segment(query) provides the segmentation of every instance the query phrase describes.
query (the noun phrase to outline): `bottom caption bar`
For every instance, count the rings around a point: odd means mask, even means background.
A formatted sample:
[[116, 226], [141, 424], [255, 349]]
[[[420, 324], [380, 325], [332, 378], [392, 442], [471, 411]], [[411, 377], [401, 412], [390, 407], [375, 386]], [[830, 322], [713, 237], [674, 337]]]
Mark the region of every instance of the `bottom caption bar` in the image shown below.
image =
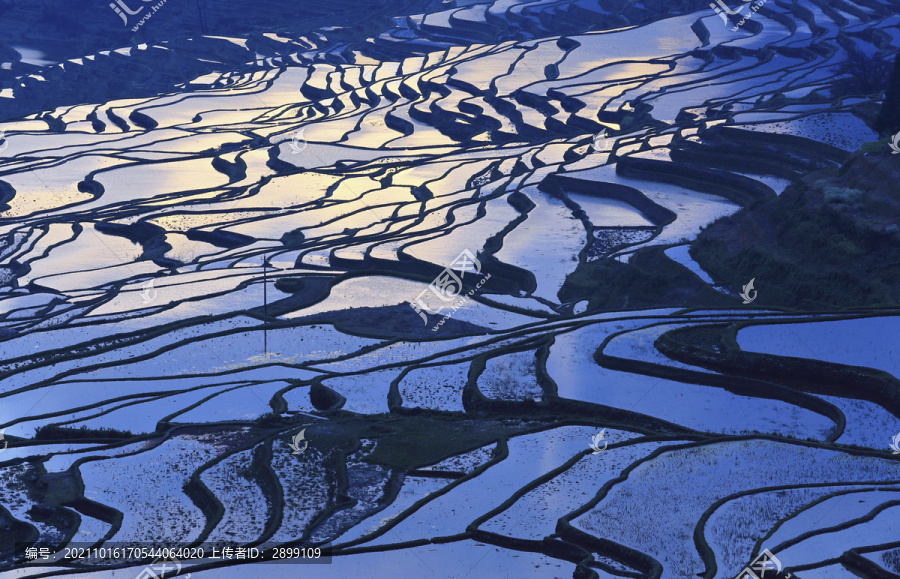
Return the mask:
[[32, 563], [44, 565], [77, 564], [96, 566], [151, 563], [146, 569], [147, 575], [139, 575], [139, 579], [149, 579], [166, 576], [159, 573], [168, 570], [168, 577], [180, 574], [182, 564], [191, 564], [230, 561], [242, 561], [250, 563], [325, 564], [332, 563], [331, 544], [311, 546], [294, 546], [265, 544], [250, 547], [217, 543], [186, 546], [151, 544], [118, 544], [106, 543], [102, 545], [71, 543], [62, 548], [17, 543], [15, 549], [17, 562]]

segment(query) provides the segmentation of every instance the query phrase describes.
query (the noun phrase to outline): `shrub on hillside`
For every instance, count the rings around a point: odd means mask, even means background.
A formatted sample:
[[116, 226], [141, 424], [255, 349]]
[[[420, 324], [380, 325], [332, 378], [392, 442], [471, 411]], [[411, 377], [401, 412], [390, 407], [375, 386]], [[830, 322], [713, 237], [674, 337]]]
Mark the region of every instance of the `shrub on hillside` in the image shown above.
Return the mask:
[[848, 59], [836, 67], [836, 71], [839, 76], [846, 77], [837, 84], [839, 91], [845, 94], [871, 94], [883, 90], [887, 83], [887, 79], [890, 69], [890, 62], [880, 57], [876, 54], [869, 54], [852, 47], [848, 51]]
[[85, 424], [78, 428], [69, 428], [51, 424], [38, 427], [35, 430], [35, 440], [84, 440], [118, 438], [126, 439], [135, 436], [131, 432], [102, 427], [100, 428], [88, 428]]
[[823, 181], [819, 181], [815, 183], [815, 189], [823, 194], [826, 202], [835, 204], [856, 205], [861, 202], [864, 193], [858, 189], [835, 186]]
[[885, 95], [881, 110], [875, 124], [875, 130], [882, 135], [890, 135], [894, 134], [900, 130], [900, 53], [895, 58], [893, 68]]

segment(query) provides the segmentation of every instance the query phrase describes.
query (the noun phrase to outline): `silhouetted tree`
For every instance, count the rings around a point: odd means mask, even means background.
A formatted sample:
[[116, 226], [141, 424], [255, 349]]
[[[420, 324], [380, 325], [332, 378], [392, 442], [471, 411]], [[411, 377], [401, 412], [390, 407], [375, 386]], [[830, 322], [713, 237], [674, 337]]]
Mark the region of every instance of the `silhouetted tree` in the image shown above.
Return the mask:
[[893, 134], [900, 130], [900, 52], [895, 58], [893, 68], [880, 113], [875, 122], [875, 129], [880, 135]]
[[849, 47], [847, 51], [848, 59], [836, 67], [836, 71], [840, 76], [847, 77], [841, 80], [838, 84], [844, 94], [869, 94], [877, 92], [883, 89], [890, 65], [888, 61], [874, 54], [870, 55], [859, 49]]

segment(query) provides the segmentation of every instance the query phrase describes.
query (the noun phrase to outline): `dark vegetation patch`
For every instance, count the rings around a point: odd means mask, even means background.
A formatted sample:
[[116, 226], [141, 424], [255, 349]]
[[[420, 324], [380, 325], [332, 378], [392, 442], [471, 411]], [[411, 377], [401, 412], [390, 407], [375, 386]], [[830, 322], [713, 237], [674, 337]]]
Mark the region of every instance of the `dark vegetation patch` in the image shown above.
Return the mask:
[[157, 121], [145, 114], [138, 111], [132, 111], [129, 117], [130, 121], [139, 127], [148, 130], [155, 129], [158, 125]]
[[[366, 461], [404, 470], [411, 470], [424, 467], [454, 456], [480, 448], [512, 436], [554, 426], [558, 423], [554, 420], [500, 419], [474, 419], [457, 414], [436, 412], [407, 414], [361, 415], [344, 411], [328, 412], [329, 420], [315, 423], [307, 427], [306, 437], [312, 446], [320, 448], [338, 448], [348, 452], [357, 448], [362, 438], [377, 440], [376, 449], [366, 457]], [[307, 418], [299, 417], [283, 417], [273, 413], [257, 420], [258, 425], [269, 428], [283, 428], [293, 424], [300, 425]]]
[[431, 330], [443, 318], [429, 314], [427, 326], [409, 304], [399, 304], [394, 306], [349, 308], [345, 310], [322, 313], [302, 318], [294, 321], [330, 324], [343, 333], [364, 337], [379, 339], [387, 339], [398, 338], [415, 340], [420, 339], [446, 338], [451, 336], [482, 335], [491, 332], [489, 328], [450, 318], [436, 331]]
[[577, 302], [588, 299], [588, 309], [608, 311], [628, 309], [639, 309], [659, 307], [683, 307], [700, 306], [709, 307], [733, 305], [734, 300], [712, 289], [689, 270], [671, 260], [663, 253], [664, 247], [649, 247], [635, 252], [627, 264], [611, 259], [602, 259], [579, 265], [575, 272], [569, 275], [559, 293], [560, 302]]
[[34, 440], [89, 440], [93, 441], [109, 439], [127, 439], [135, 436], [132, 432], [103, 427], [99, 428], [89, 428], [83, 424], [80, 428], [71, 428], [51, 424], [38, 427], [35, 430]]
[[[279, 277], [274, 284], [276, 289], [285, 293], [294, 294], [309, 291], [313, 284], [330, 281], [330, 277], [325, 277], [319, 276], [315, 277], [295, 276]], [[326, 283], [325, 288], [326, 290], [330, 288], [331, 283]]]
[[900, 574], [900, 547], [892, 550], [884, 552], [882, 559], [888, 569], [897, 573]]
[[317, 410], [323, 411], [341, 409], [346, 402], [346, 398], [332, 389], [321, 384], [319, 381], [311, 383], [309, 393], [310, 401]]
[[609, 227], [594, 227], [592, 238], [585, 253], [586, 261], [593, 261], [609, 255], [627, 246], [642, 243], [650, 240], [657, 233], [658, 228], [649, 226], [637, 227], [625, 227], [611, 226]]
[[283, 234], [280, 240], [285, 247], [298, 247], [302, 245], [305, 239], [302, 228], [298, 228]]
[[207, 231], [193, 229], [185, 232], [185, 236], [192, 241], [199, 241], [227, 249], [232, 249], [253, 243], [255, 240], [251, 237], [232, 232], [219, 230]]
[[71, 510], [58, 508], [81, 497], [82, 489], [79, 475], [66, 471], [55, 473], [47, 473], [42, 463], [34, 465], [34, 469], [29, 471], [21, 480], [24, 485], [30, 500], [34, 503], [35, 514], [45, 523], [56, 527], [62, 532], [71, 527]]
[[870, 94], [882, 91], [888, 85], [887, 81], [891, 68], [891, 63], [877, 53], [869, 54], [855, 47], [852, 41], [848, 39], [845, 45], [847, 52], [848, 58], [835, 67], [835, 71], [841, 78], [835, 83], [835, 87], [832, 92], [837, 95]]
[[[0, 212], [10, 209], [8, 202], [14, 198], [16, 193], [15, 189], [7, 182], [0, 180]], [[5, 139], [4, 140], [0, 140], [1, 145]]]
[[95, 197], [101, 197], [105, 191], [105, 187], [99, 182], [90, 177], [88, 177], [77, 184], [78, 192], [87, 193]]
[[402, 418], [388, 419], [382, 422], [385, 432], [379, 439], [375, 450], [366, 457], [367, 461], [381, 464], [385, 466], [407, 470], [424, 467], [440, 461], [487, 445], [507, 437], [534, 429], [538, 425], [533, 423], [487, 420], [443, 420], [421, 416], [407, 416]]
[[[122, 237], [142, 247], [143, 252], [139, 259], [146, 259], [169, 262], [171, 261], [162, 256], [173, 248], [166, 241], [166, 232], [163, 228], [148, 222], [141, 221], [133, 224], [124, 224], [99, 222], [95, 224], [95, 229], [105, 234]], [[160, 264], [167, 267], [170, 263]]]
[[36, 528], [26, 523], [14, 518], [6, 509], [0, 506], [0, 536], [4, 537], [4, 541], [0, 541], [0, 557], [5, 558], [9, 556], [13, 553], [13, 549], [16, 543], [32, 543], [38, 540], [39, 534]]
[[900, 201], [896, 188], [900, 173], [900, 158], [884, 154], [880, 155], [856, 156], [839, 170], [829, 169], [810, 173], [780, 195], [717, 221], [699, 235], [689, 253], [715, 281], [737, 289], [754, 277], [758, 294], [757, 305], [809, 309], [849, 308], [865, 306], [896, 305], [900, 298]]
[[253, 422], [258, 426], [262, 428], [275, 428], [287, 425], [291, 423], [292, 419], [283, 418], [279, 413], [273, 412], [267, 412], [257, 417]]
[[247, 166], [245, 162], [238, 156], [234, 162], [230, 162], [220, 157], [215, 157], [212, 161], [212, 165], [215, 170], [229, 177], [229, 182], [232, 183], [237, 182], [246, 178], [246, 172]]
[[874, 123], [874, 129], [881, 135], [891, 135], [900, 130], [900, 53], [895, 58], [882, 107]]

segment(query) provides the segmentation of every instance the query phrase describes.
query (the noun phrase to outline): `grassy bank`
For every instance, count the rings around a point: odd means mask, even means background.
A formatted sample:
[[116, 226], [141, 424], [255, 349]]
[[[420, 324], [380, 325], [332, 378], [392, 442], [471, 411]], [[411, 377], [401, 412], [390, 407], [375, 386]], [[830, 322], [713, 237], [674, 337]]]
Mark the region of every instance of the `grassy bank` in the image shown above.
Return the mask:
[[858, 153], [839, 169], [821, 170], [806, 174], [777, 198], [767, 200], [717, 221], [701, 233], [690, 249], [691, 256], [718, 282], [740, 291], [741, 285], [755, 277], [758, 294], [757, 305], [804, 309], [837, 309], [890, 305], [900, 303], [900, 199], [896, 185], [900, 174], [900, 156], [892, 156], [886, 147], [876, 147], [877, 153]]

